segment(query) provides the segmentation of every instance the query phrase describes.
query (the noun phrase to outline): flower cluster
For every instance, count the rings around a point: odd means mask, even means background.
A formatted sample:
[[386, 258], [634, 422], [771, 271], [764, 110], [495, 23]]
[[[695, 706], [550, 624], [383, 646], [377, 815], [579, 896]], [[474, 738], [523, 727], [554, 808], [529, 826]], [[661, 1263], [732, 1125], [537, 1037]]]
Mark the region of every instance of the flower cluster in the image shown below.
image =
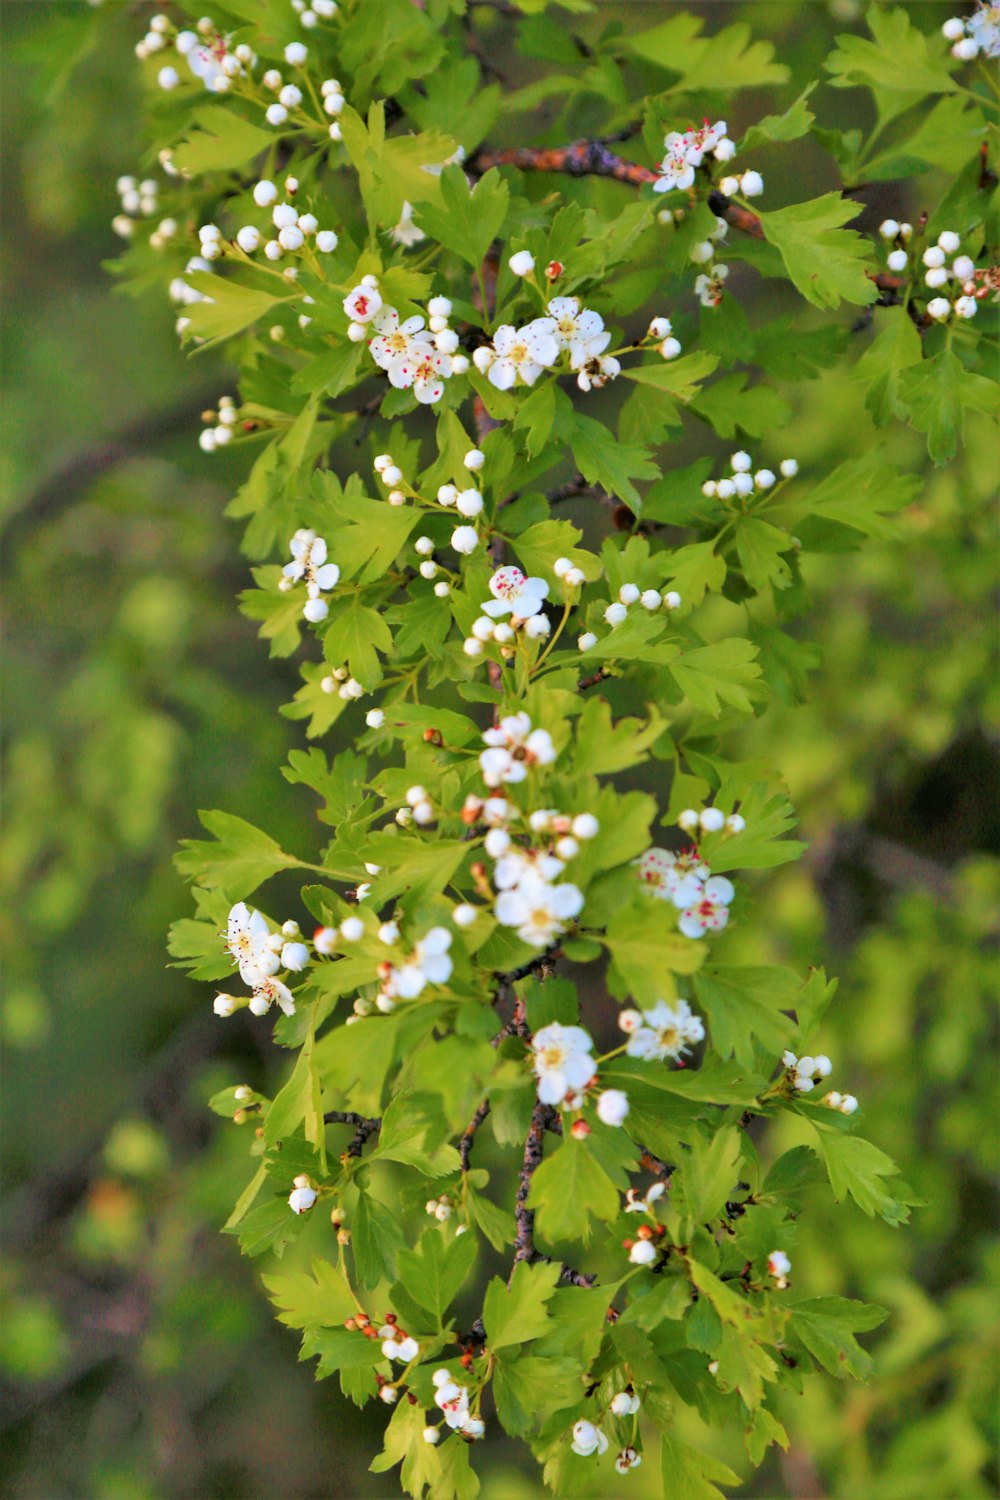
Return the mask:
[[[120, 238], [127, 240], [132, 238], [139, 219], [153, 217], [159, 210], [159, 186], [155, 179], [150, 178], [137, 181], [135, 177], [127, 175], [117, 178], [116, 187], [122, 211], [113, 218], [111, 227]], [[164, 218], [150, 236], [149, 242], [152, 248], [161, 249], [179, 234], [179, 226], [175, 218]]]
[[[758, 491], [765, 491], [776, 485], [777, 477], [770, 468], [761, 468], [752, 473], [753, 460], [747, 452], [741, 450], [730, 456], [732, 474], [717, 480], [713, 479], [707, 480], [702, 486], [702, 493], [709, 498], [716, 498], [726, 501], [736, 497], [744, 499]], [[798, 461], [787, 457], [778, 465], [781, 478], [792, 479], [798, 472]]]
[[735, 144], [728, 138], [726, 121], [718, 121], [712, 126], [706, 118], [701, 127], [689, 129], [685, 132], [671, 131], [664, 138], [665, 156], [659, 167], [660, 175], [653, 185], [654, 191], [660, 193], [691, 188], [694, 184], [696, 172], [709, 154], [720, 163], [732, 160], [736, 153]]
[[[651, 613], [661, 610], [671, 612], [679, 608], [682, 602], [680, 594], [675, 591], [661, 592], [652, 588], [641, 590], [637, 584], [625, 583], [619, 588], [617, 600], [611, 601], [603, 612], [604, 621], [612, 627], [622, 624], [628, 616], [630, 607], [636, 604]], [[589, 633], [578, 640], [580, 650], [587, 650], [596, 642], [596, 638]]]
[[450, 376], [467, 373], [469, 360], [459, 353], [458, 335], [448, 321], [453, 306], [447, 297], [433, 297], [428, 304], [428, 322], [419, 314], [401, 323], [396, 309], [383, 301], [376, 276], [368, 274], [343, 299], [343, 309], [349, 319], [348, 336], [354, 342], [368, 341], [369, 350], [377, 366], [385, 371], [391, 384], [398, 389], [411, 389], [420, 404], [435, 404], [444, 394], [444, 383]]
[[727, 816], [720, 809], [713, 807], [699, 809], [685, 809], [677, 817], [677, 824], [683, 830], [693, 835], [699, 830], [712, 834], [725, 831], [731, 835], [744, 831], [746, 827], [745, 819], [737, 812]]
[[[420, 997], [427, 985], [445, 985], [453, 972], [453, 962], [449, 954], [453, 936], [447, 928], [435, 926], [417, 943], [411, 953], [398, 965], [385, 961], [379, 967], [380, 987], [374, 1004], [384, 1014], [392, 1013], [399, 1000], [413, 1000]], [[398, 931], [393, 924], [385, 924], [386, 937], [398, 938]]]
[[[470, 1409], [468, 1388], [456, 1383], [447, 1369], [442, 1367], [435, 1371], [432, 1378], [435, 1389], [435, 1402], [442, 1409], [445, 1425], [473, 1440], [483, 1438], [485, 1431], [485, 1425], [481, 1418]], [[425, 1442], [436, 1443], [439, 1438], [438, 1428], [427, 1428], [424, 1432]]]
[[[355, 700], [364, 696], [364, 688], [350, 673], [347, 667], [339, 667], [320, 678], [320, 687], [323, 692], [331, 695], [336, 692], [342, 700]], [[382, 715], [382, 710], [371, 710], [370, 714]], [[382, 717], [378, 723], [369, 727], [381, 727]]]
[[702, 1020], [692, 1013], [687, 1002], [680, 998], [672, 1008], [663, 998], [649, 1010], [626, 1009], [619, 1014], [619, 1026], [629, 1037], [625, 1050], [628, 1055], [647, 1061], [673, 1060], [678, 1061], [691, 1051], [689, 1044], [704, 1040], [705, 1030]]
[[694, 288], [702, 307], [718, 307], [724, 294], [724, 285], [729, 275], [729, 266], [717, 258], [718, 247], [728, 234], [728, 224], [724, 219], [717, 217], [714, 229], [709, 232], [708, 238], [693, 245], [689, 252], [689, 258], [695, 264], [704, 268], [696, 278]]
[[508, 390], [518, 384], [532, 386], [543, 372], [557, 364], [561, 348], [555, 333], [555, 320], [551, 317], [540, 317], [519, 328], [509, 325], [501, 325], [495, 330], [492, 345], [482, 345], [473, 352], [473, 364], [499, 390]]
[[[786, 1050], [781, 1060], [786, 1072], [786, 1079], [795, 1092], [810, 1093], [820, 1081], [826, 1079], [832, 1071], [832, 1062], [826, 1055], [806, 1056], [799, 1058], [790, 1050]], [[830, 1091], [824, 1096], [822, 1103], [846, 1115], [852, 1115], [858, 1108], [858, 1101], [853, 1095]]]
[[426, 1213], [442, 1223], [446, 1222], [451, 1218], [453, 1210], [450, 1198], [447, 1194], [442, 1194], [438, 1198], [427, 1200], [425, 1207]]
[[1000, 4], [985, 0], [979, 0], [976, 10], [968, 17], [951, 17], [941, 26], [944, 37], [953, 44], [951, 48], [952, 55], [961, 61], [970, 61], [981, 55], [990, 58], [1000, 57]]
[[[185, 60], [190, 74], [212, 93], [225, 93], [231, 88], [234, 80], [246, 77], [257, 63], [257, 57], [252, 48], [245, 43], [232, 47], [230, 38], [218, 31], [214, 22], [208, 17], [200, 18], [195, 30], [175, 31], [166, 16], [158, 15], [152, 18], [149, 32], [136, 47], [136, 54], [142, 59], [172, 48], [177, 61]], [[181, 84], [181, 74], [173, 63], [164, 63], [157, 76], [158, 87], [169, 92]]]
[[735, 895], [735, 888], [725, 876], [714, 876], [695, 848], [676, 853], [659, 847], [651, 847], [636, 861], [640, 884], [655, 898], [672, 903], [680, 912], [678, 923], [680, 931], [689, 938], [699, 939], [707, 932], [721, 932], [728, 923], [730, 905]]
[[[280, 261], [286, 253], [294, 253], [309, 249], [309, 242], [322, 254], [333, 253], [339, 242], [337, 233], [331, 229], [322, 229], [316, 216], [310, 212], [301, 212], [298, 206], [289, 201], [299, 189], [298, 179], [289, 174], [283, 185], [285, 199], [278, 202], [281, 195], [278, 186], [269, 179], [262, 179], [253, 186], [252, 195], [257, 208], [271, 209], [271, 223], [275, 234], [270, 235], [252, 223], [245, 224], [237, 230], [235, 243], [245, 255], [251, 256], [263, 246], [265, 257], [274, 262]], [[217, 254], [223, 251], [220, 243]]]
[[310, 961], [310, 954], [296, 921], [288, 920], [277, 933], [272, 931], [266, 919], [258, 910], [251, 911], [243, 901], [231, 907], [227, 923], [226, 946], [244, 982], [252, 988], [252, 996], [248, 998], [219, 993], [214, 1000], [214, 1012], [222, 1018], [247, 1005], [254, 1015], [265, 1015], [273, 1002], [288, 1016], [295, 1013], [294, 999], [286, 985], [276, 977], [282, 970], [292, 973], [301, 972]]
[[[987, 295], [988, 287], [977, 285], [977, 270], [973, 258], [967, 254], [959, 254], [961, 239], [956, 231], [946, 230], [939, 235], [935, 244], [925, 249], [921, 257], [924, 284], [934, 292], [953, 285], [958, 294], [952, 298], [939, 296], [930, 299], [925, 310], [933, 321], [945, 322], [953, 315], [963, 319], [970, 319], [976, 315], [979, 300]], [[879, 227], [879, 234], [890, 248], [887, 255], [887, 268], [895, 274], [906, 273], [910, 267], [910, 251], [906, 248], [913, 236], [913, 225], [887, 218]]]
[[330, 608], [321, 595], [335, 588], [340, 578], [340, 569], [338, 565], [327, 560], [328, 552], [326, 540], [311, 529], [299, 528], [288, 543], [293, 560], [283, 566], [279, 589], [283, 592], [290, 592], [300, 582], [305, 582], [307, 598], [303, 606], [303, 615], [311, 623], [321, 623], [327, 616]]
[[233, 398], [224, 394], [219, 398], [217, 411], [207, 410], [201, 417], [205, 425], [199, 436], [199, 447], [203, 452], [210, 453], [230, 442], [234, 434], [234, 428], [238, 421], [238, 412]]
[[479, 763], [485, 784], [490, 788], [523, 782], [532, 766], [552, 764], [556, 758], [556, 753], [549, 731], [539, 728], [532, 728], [532, 721], [525, 711], [503, 717], [496, 726], [483, 732], [483, 741], [487, 748], [480, 752]]
[[[528, 639], [542, 638], [550, 633], [550, 622], [542, 610], [549, 591], [549, 584], [541, 578], [526, 576], [517, 566], [509, 565], [497, 569], [489, 580], [489, 588], [493, 598], [480, 605], [481, 615], [472, 625], [470, 637], [464, 643], [465, 654], [475, 658], [481, 655], [486, 642], [494, 641], [503, 648], [508, 648], [520, 629]], [[509, 623], [502, 618], [509, 615]]]

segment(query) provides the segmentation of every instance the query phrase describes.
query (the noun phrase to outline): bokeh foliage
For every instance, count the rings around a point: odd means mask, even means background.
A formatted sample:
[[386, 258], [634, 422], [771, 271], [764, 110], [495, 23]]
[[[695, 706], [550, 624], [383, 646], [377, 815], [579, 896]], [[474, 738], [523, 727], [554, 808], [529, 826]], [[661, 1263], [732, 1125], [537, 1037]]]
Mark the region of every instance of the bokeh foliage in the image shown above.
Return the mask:
[[[241, 1079], [271, 1090], [280, 1064], [252, 1026], [213, 1024], [200, 993], [163, 969], [163, 930], [184, 903], [169, 857], [200, 805], [239, 808], [294, 844], [304, 811], [276, 770], [293, 732], [275, 711], [295, 690], [294, 669], [268, 661], [230, 599], [245, 580], [223, 504], [241, 479], [242, 461], [197, 453], [197, 411], [226, 384], [214, 356], [181, 357], [162, 296], [113, 297], [99, 263], [114, 251], [115, 176], [134, 169], [138, 103], [132, 7], [109, 5], [97, 29], [85, 4], [7, 8], [6, 200], [7, 804], [4, 834], [7, 954], [3, 1123], [8, 1305], [0, 1332], [6, 1488], [21, 1497], [356, 1496], [389, 1492], [366, 1468], [374, 1436], [331, 1388], [294, 1364], [292, 1335], [274, 1326], [250, 1269], [218, 1235], [243, 1147], [203, 1109], [212, 1088]], [[870, 1341], [878, 1374], [860, 1390], [814, 1381], [785, 1414], [794, 1447], [747, 1485], [746, 1495], [961, 1499], [994, 1493], [996, 1439], [991, 1324], [996, 1305], [993, 957], [997, 907], [996, 719], [990, 591], [995, 579], [994, 445], [986, 423], [971, 418], [960, 463], [931, 472], [920, 435], [872, 427], [857, 389], [839, 372], [806, 386], [781, 441], [806, 465], [836, 462], [846, 439], [928, 479], [895, 539], [815, 566], [808, 634], [821, 651], [808, 702], [768, 716], [812, 852], [771, 878], [767, 926], [745, 932], [737, 961], [806, 964], [822, 952], [843, 983], [823, 1034], [865, 1102], [865, 1130], [900, 1162], [924, 1203], [904, 1233], [819, 1201], [801, 1223], [796, 1284], [806, 1294], [844, 1293], [891, 1307], [894, 1318]], [[706, 6], [711, 29], [745, 15], [800, 73], [816, 67], [840, 30], [861, 28], [852, 6], [757, 3]], [[949, 185], [945, 162], [892, 193], [868, 196], [864, 223], [934, 208]], [[841, 128], [863, 121], [864, 100], [821, 88], [813, 107]], [[488, 1465], [487, 1497], [534, 1495], [536, 1480]], [[720, 447], [707, 434], [674, 453], [678, 464]], [[498, 55], [511, 45], [503, 16], [492, 22]], [[916, 6], [927, 29], [952, 7]], [[637, 1495], [654, 1493], [646, 1469], [627, 1481]], [[763, 753], [752, 727], [745, 750]]]

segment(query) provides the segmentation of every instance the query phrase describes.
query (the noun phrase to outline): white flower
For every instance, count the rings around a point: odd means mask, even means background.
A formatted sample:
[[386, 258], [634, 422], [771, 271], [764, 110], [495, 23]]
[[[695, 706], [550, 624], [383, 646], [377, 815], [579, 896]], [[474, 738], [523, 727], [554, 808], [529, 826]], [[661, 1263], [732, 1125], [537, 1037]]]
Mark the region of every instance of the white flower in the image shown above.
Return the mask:
[[586, 393], [592, 389], [598, 389], [617, 378], [621, 370], [621, 365], [617, 358], [607, 355], [587, 356], [585, 363], [578, 367], [574, 364], [573, 368], [578, 368], [577, 379], [577, 387]]
[[673, 1008], [665, 1000], [661, 1000], [650, 1010], [642, 1012], [643, 1024], [631, 1033], [625, 1049], [628, 1055], [650, 1061], [670, 1059], [678, 1060], [692, 1049], [686, 1044], [702, 1041], [705, 1034], [702, 1020], [692, 1013], [686, 1000], [680, 999]]
[[653, 185], [654, 191], [660, 193], [676, 190], [686, 190], [693, 185], [695, 177], [695, 169], [688, 161], [682, 149], [678, 149], [678, 143], [684, 139], [675, 132], [666, 138], [667, 153], [658, 168], [660, 175]]
[[650, 1265], [657, 1259], [657, 1252], [650, 1240], [640, 1239], [635, 1242], [629, 1253], [629, 1261], [634, 1264], [641, 1265]]
[[[553, 334], [561, 350], [571, 350], [576, 346], [584, 345], [597, 336], [604, 333], [603, 319], [595, 311], [581, 308], [578, 297], [567, 296], [554, 298], [547, 305], [547, 314], [554, 323]], [[608, 342], [609, 334], [602, 345], [602, 351]]]
[[567, 1096], [586, 1088], [596, 1074], [596, 1065], [590, 1054], [593, 1046], [593, 1040], [583, 1028], [576, 1026], [566, 1026], [553, 1022], [539, 1030], [532, 1039], [533, 1065], [536, 1074], [538, 1098], [542, 1103], [557, 1105], [563, 1102]]
[[705, 882], [711, 873], [708, 865], [703, 862], [694, 848], [677, 853], [653, 846], [642, 855], [637, 864], [639, 878], [645, 890], [658, 899], [671, 902], [681, 910], [689, 909], [702, 895]]
[[778, 1289], [784, 1289], [788, 1284], [788, 1277], [791, 1271], [791, 1261], [785, 1252], [781, 1250], [774, 1250], [768, 1257], [767, 1263], [769, 1273], [775, 1278]]
[[321, 593], [333, 589], [341, 578], [339, 565], [327, 561], [328, 550], [326, 541], [310, 529], [299, 529], [288, 543], [293, 559], [283, 567], [282, 572], [288, 588], [305, 578], [308, 600], [303, 611], [307, 619], [317, 623], [326, 617], [329, 608], [320, 597]]
[[249, 1010], [256, 1015], [266, 1014], [272, 1003], [276, 1003], [285, 1015], [295, 1015], [295, 1006], [294, 999], [289, 989], [278, 979], [271, 977], [263, 979], [255, 985], [253, 995], [249, 1003]]
[[363, 324], [372, 321], [382, 308], [382, 299], [377, 287], [362, 283], [351, 290], [343, 302], [343, 310], [353, 322]]
[[614, 1089], [603, 1090], [597, 1101], [597, 1113], [600, 1119], [604, 1124], [615, 1127], [621, 1126], [629, 1112], [629, 1102], [626, 1094], [622, 1091]]
[[517, 783], [526, 779], [528, 766], [535, 764], [550, 764], [556, 759], [556, 753], [548, 730], [532, 729], [531, 718], [522, 711], [502, 718], [497, 727], [484, 731], [483, 740], [488, 748], [480, 753], [479, 762], [487, 787], [495, 788], [507, 783]]
[[238, 997], [219, 992], [215, 997], [213, 1004], [214, 1014], [225, 1019], [234, 1014], [237, 1009], [241, 1008], [243, 1002]]
[[395, 244], [408, 248], [422, 241], [426, 238], [425, 232], [413, 222], [413, 207], [408, 201], [404, 200], [399, 221], [389, 231], [390, 237]]
[[609, 1446], [607, 1436], [593, 1423], [586, 1419], [582, 1419], [573, 1426], [571, 1447], [573, 1452], [580, 1456], [588, 1457], [596, 1453], [601, 1456]]
[[317, 1200], [318, 1195], [305, 1176], [295, 1177], [295, 1185], [288, 1199], [289, 1207], [297, 1214], [305, 1213], [312, 1208]]
[[554, 334], [555, 324], [552, 318], [538, 318], [521, 328], [516, 328], [511, 325], [501, 325], [495, 332], [493, 346], [495, 357], [488, 369], [488, 380], [500, 390], [510, 389], [519, 381], [526, 385], [533, 385], [544, 370], [555, 364], [559, 354], [559, 345]]
[[418, 998], [428, 984], [445, 984], [453, 971], [453, 963], [448, 953], [452, 940], [450, 930], [434, 926], [418, 944], [405, 964], [392, 968], [382, 987], [382, 994], [392, 999], [412, 1000]]
[[763, 178], [756, 170], [744, 172], [740, 180], [740, 185], [744, 196], [749, 197], [760, 196], [764, 190]]
[[279, 956], [269, 947], [270, 929], [266, 920], [259, 911], [251, 911], [243, 901], [231, 907], [228, 919], [226, 945], [238, 966], [242, 980], [252, 987], [276, 973], [281, 965]]
[[706, 881], [700, 898], [689, 908], [682, 913], [678, 923], [681, 933], [690, 938], [701, 938], [706, 931], [717, 932], [723, 930], [727, 924], [729, 916], [728, 908], [735, 895], [735, 889], [729, 880], [721, 876], [715, 876]]
[[642, 1458], [633, 1447], [628, 1446], [619, 1453], [615, 1460], [614, 1467], [619, 1474], [624, 1474], [641, 1465]]
[[729, 273], [729, 269], [727, 265], [719, 263], [711, 266], [708, 273], [700, 275], [696, 278], [694, 289], [702, 305], [708, 307], [716, 307], [722, 302], [724, 291], [724, 285]]
[[899, 273], [906, 270], [908, 263], [908, 253], [902, 249], [897, 249], [890, 252], [887, 257], [887, 265], [889, 270], [895, 273]]
[[623, 1417], [635, 1414], [640, 1408], [640, 1398], [631, 1391], [623, 1391], [616, 1394], [610, 1402], [610, 1409], [615, 1416]]
[[628, 1213], [639, 1212], [652, 1216], [655, 1212], [653, 1206], [657, 1200], [665, 1194], [666, 1188], [663, 1182], [658, 1181], [651, 1185], [643, 1198], [637, 1189], [628, 1189], [626, 1195], [626, 1203], [624, 1211]]
[[[431, 336], [425, 329], [423, 316], [415, 315], [401, 324], [397, 310], [390, 306], [383, 306], [370, 320], [370, 325], [375, 331], [369, 342], [369, 350], [377, 365], [388, 372], [395, 363], [409, 359], [411, 365], [424, 351], [419, 348], [420, 343], [429, 349], [432, 345]], [[410, 380], [392, 382], [403, 389], [412, 382], [412, 375]]]
[[516, 619], [526, 619], [539, 613], [549, 592], [549, 585], [545, 580], [535, 577], [526, 577], [517, 566], [503, 566], [495, 571], [489, 581], [489, 587], [494, 598], [481, 606], [484, 614], [494, 619], [510, 614]]
[[539, 875], [529, 872], [515, 889], [501, 892], [495, 906], [496, 919], [503, 925], [516, 928], [519, 936], [534, 947], [544, 948], [561, 932], [567, 923], [579, 915], [584, 903], [582, 892], [573, 884], [550, 885]]

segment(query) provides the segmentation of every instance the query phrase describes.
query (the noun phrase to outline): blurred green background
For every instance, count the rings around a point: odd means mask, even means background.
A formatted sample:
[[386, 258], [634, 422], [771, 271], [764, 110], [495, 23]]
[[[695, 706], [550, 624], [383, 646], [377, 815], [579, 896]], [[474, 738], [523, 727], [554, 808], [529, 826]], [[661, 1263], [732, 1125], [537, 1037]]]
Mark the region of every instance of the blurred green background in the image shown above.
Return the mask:
[[[178, 838], [193, 833], [199, 806], [238, 810], [295, 847], [309, 848], [308, 807], [276, 770], [302, 733], [276, 713], [298, 684], [294, 664], [271, 662], [232, 598], [246, 580], [236, 528], [222, 517], [245, 461], [198, 451], [198, 415], [233, 379], [216, 355], [181, 356], [162, 288], [135, 300], [115, 293], [101, 262], [117, 253], [115, 177], [142, 167], [139, 86], [131, 50], [149, 6], [107, 3], [97, 19], [84, 0], [3, 4], [4, 281], [5, 749], [2, 1165], [5, 1310], [0, 1328], [0, 1486], [16, 1500], [258, 1500], [391, 1495], [392, 1483], [366, 1472], [384, 1418], [356, 1410], [295, 1362], [295, 1335], [277, 1325], [235, 1243], [217, 1234], [245, 1173], [245, 1141], [203, 1107], [213, 1089], [244, 1080], [265, 1088], [285, 1061], [243, 1015], [224, 1027], [211, 1015], [210, 995], [165, 968], [164, 930], [188, 903], [170, 860]], [[776, 703], [738, 748], [777, 760], [787, 775], [811, 851], [758, 886], [760, 925], [743, 933], [735, 961], [825, 962], [843, 981], [821, 1041], [864, 1106], [864, 1133], [892, 1153], [926, 1205], [898, 1232], [816, 1194], [796, 1247], [796, 1286], [806, 1295], [843, 1292], [887, 1305], [894, 1316], [872, 1341], [878, 1373], [868, 1388], [814, 1379], [784, 1415], [794, 1438], [739, 1494], [846, 1500], [973, 1500], [996, 1493], [996, 970], [998, 851], [994, 438], [977, 418], [959, 464], [932, 472], [898, 539], [814, 565], [807, 635], [823, 653], [805, 708]], [[927, 467], [921, 440], [905, 431], [876, 434], [843, 371], [797, 390], [793, 424], [765, 448], [813, 468], [876, 440], [907, 470]], [[837, 31], [858, 24], [853, 1], [719, 3], [697, 6], [713, 28], [744, 16], [800, 74], [817, 70]], [[516, 1500], [541, 1493], [531, 1465], [484, 1445], [485, 1500]], [[944, 182], [933, 173], [870, 196], [864, 224], [934, 206]], [[820, 120], [864, 119], [863, 100], [819, 90]], [[706, 429], [688, 429], [675, 462], [723, 450]], [[757, 322], [774, 291], [741, 274], [739, 292]], [[637, 1497], [659, 1493], [653, 1462], [625, 1482]], [[740, 131], [775, 101], [742, 97], [734, 126]], [[921, 25], [937, 25], [955, 7], [929, 4]], [[784, 179], [782, 202], [818, 191]], [[492, 45], [504, 47], [504, 18], [494, 17]], [[639, 6], [601, 6], [627, 22]]]

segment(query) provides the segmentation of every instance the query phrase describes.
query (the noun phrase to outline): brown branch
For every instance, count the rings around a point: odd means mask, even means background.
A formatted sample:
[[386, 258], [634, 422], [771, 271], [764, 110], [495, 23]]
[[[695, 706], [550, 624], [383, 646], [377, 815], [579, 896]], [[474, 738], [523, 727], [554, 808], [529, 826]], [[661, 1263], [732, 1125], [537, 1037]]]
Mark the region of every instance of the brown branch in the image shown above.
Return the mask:
[[525, 1144], [516, 1197], [515, 1215], [516, 1227], [514, 1266], [521, 1261], [533, 1262], [537, 1257], [534, 1241], [534, 1211], [527, 1207], [532, 1177], [543, 1159], [544, 1129], [544, 1105], [536, 1101], [533, 1109], [531, 1122]]
[[588, 677], [580, 679], [578, 686], [578, 691], [584, 691], [598, 684], [612, 675], [610, 671], [605, 667], [601, 667]]
[[381, 1128], [381, 1118], [373, 1118], [365, 1117], [357, 1113], [333, 1110], [324, 1114], [324, 1124], [346, 1124], [355, 1126], [355, 1134], [346, 1151], [348, 1157], [361, 1157], [366, 1141]]
[[582, 139], [563, 147], [550, 148], [531, 146], [481, 150], [466, 164], [467, 170], [479, 176], [493, 167], [508, 165], [523, 171], [545, 171], [579, 177], [591, 175], [606, 177], [634, 186], [644, 186], [656, 181], [658, 174], [649, 168], [626, 161], [608, 149], [602, 141], [594, 139]]
[[[459, 1145], [459, 1152], [461, 1169], [463, 1173], [468, 1172], [472, 1146], [476, 1133], [486, 1118], [490, 1110], [490, 1102], [487, 1096], [481, 1102], [463, 1133]], [[493, 1039], [493, 1045], [497, 1045], [497, 1039]]]

